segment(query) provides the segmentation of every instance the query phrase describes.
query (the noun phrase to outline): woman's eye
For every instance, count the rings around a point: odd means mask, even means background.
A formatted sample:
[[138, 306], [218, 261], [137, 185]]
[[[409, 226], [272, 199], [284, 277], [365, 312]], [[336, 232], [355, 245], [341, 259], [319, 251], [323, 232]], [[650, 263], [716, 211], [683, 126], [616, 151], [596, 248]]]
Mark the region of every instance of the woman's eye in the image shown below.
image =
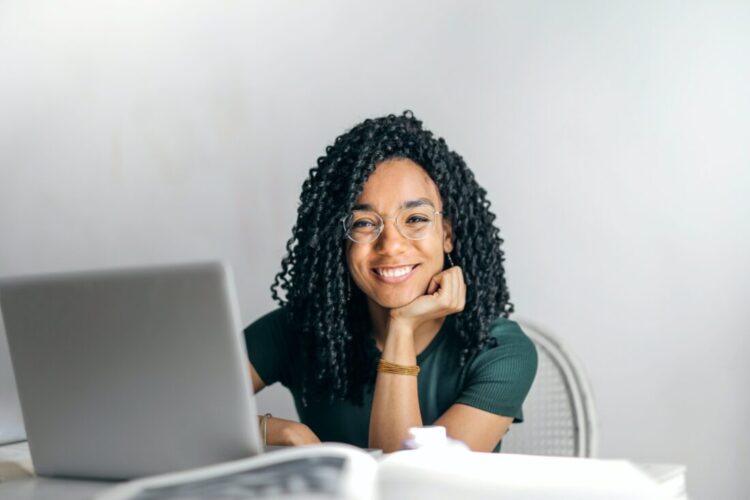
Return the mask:
[[407, 223], [425, 223], [430, 221], [429, 218], [421, 216], [411, 216], [407, 219]]
[[359, 221], [355, 221], [352, 225], [353, 228], [365, 228], [372, 227], [375, 225], [372, 221], [368, 220], [357, 220]]

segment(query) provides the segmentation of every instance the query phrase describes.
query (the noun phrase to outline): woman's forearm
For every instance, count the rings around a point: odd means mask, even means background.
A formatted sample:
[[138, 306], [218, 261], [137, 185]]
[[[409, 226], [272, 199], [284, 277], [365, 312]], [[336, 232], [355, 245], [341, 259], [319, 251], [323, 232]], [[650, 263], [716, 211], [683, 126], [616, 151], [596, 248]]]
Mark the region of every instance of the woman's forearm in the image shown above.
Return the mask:
[[[408, 429], [413, 426], [422, 426], [422, 421], [418, 397], [417, 376], [378, 372], [374, 391], [369, 430], [369, 447], [379, 448], [386, 452], [392, 452], [400, 449], [402, 441], [408, 437]], [[411, 366], [416, 365], [416, 356], [414, 344], [414, 333], [407, 328], [394, 327], [389, 330], [383, 349], [382, 359], [396, 364]]]

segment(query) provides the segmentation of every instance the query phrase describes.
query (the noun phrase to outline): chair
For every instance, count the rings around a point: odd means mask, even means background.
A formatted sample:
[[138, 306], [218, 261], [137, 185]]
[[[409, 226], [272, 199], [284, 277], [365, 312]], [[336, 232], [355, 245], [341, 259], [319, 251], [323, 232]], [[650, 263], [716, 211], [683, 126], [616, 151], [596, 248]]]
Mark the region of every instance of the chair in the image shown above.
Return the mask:
[[513, 425], [502, 441], [502, 453], [580, 457], [593, 457], [597, 455], [598, 433], [595, 410], [589, 385], [580, 366], [558, 340], [521, 319], [518, 324], [536, 346], [538, 354], [538, 368], [537, 375], [523, 406], [524, 422], [519, 425]]

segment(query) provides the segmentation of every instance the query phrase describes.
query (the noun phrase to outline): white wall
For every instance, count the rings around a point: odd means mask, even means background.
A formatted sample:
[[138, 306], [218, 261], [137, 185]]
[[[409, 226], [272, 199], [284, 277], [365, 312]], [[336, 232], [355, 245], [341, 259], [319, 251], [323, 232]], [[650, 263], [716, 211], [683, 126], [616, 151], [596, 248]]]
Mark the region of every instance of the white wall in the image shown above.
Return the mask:
[[[299, 190], [308, 170], [336, 136], [365, 117], [411, 109], [463, 156], [489, 192], [506, 241], [509, 282], [518, 313], [558, 333], [579, 356], [592, 379], [601, 419], [602, 456], [687, 463], [690, 494], [695, 498], [738, 498], [749, 489], [750, 446], [745, 421], [750, 412], [749, 369], [750, 215], [750, 3], [702, 2], [374, 2], [352, 5], [342, 2], [0, 2], [0, 275], [218, 257], [227, 258], [235, 267], [244, 319], [247, 323], [273, 306], [268, 289], [294, 220]], [[290, 417], [294, 412], [284, 392], [272, 389], [261, 394], [263, 408]]]

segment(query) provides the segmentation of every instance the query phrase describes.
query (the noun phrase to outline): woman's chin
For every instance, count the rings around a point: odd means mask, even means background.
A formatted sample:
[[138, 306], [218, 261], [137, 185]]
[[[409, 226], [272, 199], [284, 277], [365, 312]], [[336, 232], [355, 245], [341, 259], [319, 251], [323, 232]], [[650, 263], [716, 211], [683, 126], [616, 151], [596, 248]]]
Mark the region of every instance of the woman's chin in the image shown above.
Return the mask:
[[393, 309], [405, 306], [411, 303], [418, 298], [421, 294], [413, 293], [406, 293], [402, 294], [397, 294], [391, 295], [384, 297], [378, 297], [375, 301], [382, 307], [388, 309]]

